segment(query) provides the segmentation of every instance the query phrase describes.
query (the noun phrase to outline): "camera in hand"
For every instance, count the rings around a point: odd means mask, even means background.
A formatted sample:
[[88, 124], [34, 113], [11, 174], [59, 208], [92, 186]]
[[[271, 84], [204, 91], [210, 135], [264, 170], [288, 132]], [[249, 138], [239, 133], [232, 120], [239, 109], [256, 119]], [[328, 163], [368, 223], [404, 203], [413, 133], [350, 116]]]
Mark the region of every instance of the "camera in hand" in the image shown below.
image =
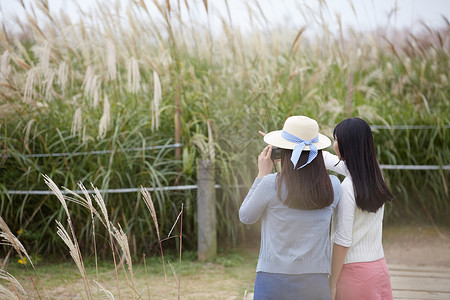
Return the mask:
[[273, 146], [272, 145], [271, 159], [273, 160], [277, 160], [281, 158], [281, 149], [277, 147]]

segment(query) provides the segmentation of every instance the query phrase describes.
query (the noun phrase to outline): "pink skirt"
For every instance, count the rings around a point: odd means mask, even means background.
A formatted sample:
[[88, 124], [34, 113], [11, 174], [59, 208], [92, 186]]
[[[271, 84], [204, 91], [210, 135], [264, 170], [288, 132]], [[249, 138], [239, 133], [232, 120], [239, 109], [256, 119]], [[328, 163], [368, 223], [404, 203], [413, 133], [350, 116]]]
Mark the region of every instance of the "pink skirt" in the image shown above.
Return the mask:
[[336, 286], [336, 300], [359, 300], [363, 299], [368, 300], [393, 300], [389, 271], [384, 257], [378, 260], [370, 262], [352, 263], [344, 264]]

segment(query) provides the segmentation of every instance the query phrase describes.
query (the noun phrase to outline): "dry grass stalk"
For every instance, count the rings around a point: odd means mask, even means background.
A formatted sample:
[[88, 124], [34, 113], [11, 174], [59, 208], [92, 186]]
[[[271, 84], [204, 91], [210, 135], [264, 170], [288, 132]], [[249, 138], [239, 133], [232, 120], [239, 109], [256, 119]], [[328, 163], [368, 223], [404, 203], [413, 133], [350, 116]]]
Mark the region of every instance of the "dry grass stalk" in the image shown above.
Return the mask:
[[140, 89], [140, 80], [141, 80], [138, 62], [135, 57], [130, 57], [132, 58], [128, 61], [127, 68], [127, 91], [131, 93], [135, 93], [136, 94]]
[[104, 293], [107, 298], [107, 299], [111, 300], [115, 300], [115, 299], [112, 293], [104, 288], [100, 283], [94, 280], [94, 281], [98, 286], [103, 293]]
[[[23, 262], [25, 260], [24, 255], [32, 267], [42, 286], [47, 298], [49, 298], [48, 294], [43, 284], [41, 279], [38, 274], [34, 264], [33, 263], [31, 258], [21, 243], [11, 231], [1, 216], [0, 219], [0, 237], [4, 241], [0, 244], [9, 245], [13, 247]], [[39, 292], [35, 284], [34, 286], [39, 298], [40, 298]], [[33, 279], [30, 277], [31, 281]], [[33, 283], [34, 285], [34, 280]]]
[[31, 151], [28, 144], [31, 130], [31, 128], [35, 120], [34, 119], [30, 119], [32, 120], [29, 120], [25, 128], [24, 142], [24, 146], [27, 150], [30, 154], [31, 152]]
[[74, 114], [74, 115], [71, 127], [71, 136], [77, 136], [81, 137], [82, 133], [82, 108], [80, 107], [78, 108], [77, 108]]
[[[83, 272], [84, 274], [83, 278], [85, 279], [85, 285], [87, 296], [92, 298], [90, 291], [90, 287], [89, 282], [86, 275], [83, 261], [74, 230], [73, 224], [70, 215], [65, 199], [57, 185], [53, 182], [49, 176], [43, 174], [44, 180], [47, 185], [55, 194], [62, 205], [67, 215], [68, 221], [69, 226], [71, 230], [73, 241], [74, 246], [75, 244], [75, 250], [77, 250], [77, 256], [79, 257], [79, 261], [75, 260], [74, 256], [72, 254], [72, 249], [68, 243], [67, 245], [67, 237], [65, 240], [66, 235], [60, 235], [60, 230], [57, 231], [58, 234], [63, 240], [69, 248], [71, 256], [73, 257], [77, 265], [80, 264], [81, 268], [79, 273]], [[67, 233], [63, 227], [61, 226], [64, 231], [61, 231], [61, 234]], [[70, 243], [72, 241], [69, 236]], [[61, 224], [58, 221], [56, 222]]]
[[154, 95], [152, 103], [152, 130], [158, 130], [159, 128], [159, 124], [160, 116], [159, 107], [161, 102], [162, 94], [161, 87], [161, 83], [158, 75], [156, 71], [153, 72], [154, 78]]
[[37, 72], [37, 68], [35, 67], [30, 69], [29, 69], [27, 73], [27, 77], [24, 88], [23, 97], [23, 101], [26, 102], [31, 102], [35, 97], [36, 92], [35, 91], [35, 86], [37, 83], [38, 79]]
[[46, 102], [47, 101], [51, 99], [52, 95], [53, 86], [55, 75], [55, 74], [54, 70], [50, 69], [49, 68], [44, 77], [45, 78], [43, 84], [45, 84], [45, 94], [44, 98]]
[[24, 247], [14, 234], [11, 231], [2, 217], [0, 217], [0, 236], [3, 240], [1, 244], [8, 245], [12, 246], [22, 260], [23, 261], [25, 261], [24, 255], [26, 257], [34, 269], [34, 265], [30, 257]]
[[113, 234], [121, 249], [122, 249], [123, 257], [125, 261], [127, 264], [131, 279], [131, 284], [133, 296], [133, 300], [135, 297], [135, 293], [133, 270], [132, 264], [132, 260], [127, 236], [123, 231], [120, 225], [117, 226], [119, 226], [118, 230], [116, 227], [112, 226]]
[[155, 227], [160, 248], [163, 266], [165, 278], [165, 279], [167, 283], [167, 279], [165, 265], [162, 243], [160, 235], [158, 222], [155, 209], [154, 206], [151, 196], [147, 190], [146, 191], [142, 185], [141, 188], [141, 193], [143, 197], [143, 199], [146, 205], [149, 210], [151, 215], [154, 222]]
[[10, 274], [4, 270], [1, 270], [0, 268], [0, 279], [3, 279], [9, 281], [12, 287], [16, 293], [19, 298], [20, 298], [19, 293], [22, 295], [27, 295], [27, 293], [17, 279], [15, 278]]
[[70, 220], [70, 216], [66, 201], [65, 200], [63, 195], [58, 187], [48, 175], [44, 174], [43, 173], [44, 180], [47, 185], [55, 194], [62, 205], [67, 215], [69, 220]]
[[3, 299], [20, 299], [20, 297], [12, 292], [8, 289], [2, 285], [0, 283], [0, 298]]
[[99, 131], [98, 136], [101, 140], [105, 138], [108, 131], [111, 127], [111, 106], [109, 102], [108, 97], [109, 96], [105, 95], [104, 100], [103, 114], [100, 120], [99, 125]]
[[93, 99], [93, 103], [94, 107], [97, 107], [99, 103], [100, 97], [100, 76], [95, 74], [93, 67], [89, 66], [87, 67], [82, 87], [83, 91], [84, 89], [84, 94], [86, 97], [90, 97]]
[[68, 81], [68, 69], [69, 71], [68, 64], [65, 62], [61, 62], [58, 69], [57, 78], [57, 82], [59, 85], [61, 89], [62, 94], [64, 95], [66, 90], [66, 86]]
[[1, 56], [0, 69], [0, 81], [6, 81], [9, 79], [12, 69], [12, 67], [10, 63], [11, 57], [10, 53], [7, 49]]
[[38, 46], [36, 45], [32, 47], [32, 49], [36, 57], [37, 57], [39, 61], [38, 68], [39, 66], [41, 72], [45, 74], [46, 73], [47, 73], [49, 68], [50, 52], [50, 47], [47, 41], [44, 41], [42, 46]]
[[106, 49], [108, 73], [108, 78], [112, 80], [115, 80], [117, 76], [116, 61], [116, 51], [115, 46], [113, 41], [109, 39], [106, 44]]
[[120, 300], [121, 298], [120, 293], [120, 289], [118, 275], [116, 257], [115, 259], [114, 243], [111, 226], [109, 219], [108, 214], [105, 203], [98, 189], [91, 183], [91, 185], [93, 188], [95, 193], [93, 197], [97, 204], [100, 208], [104, 218], [104, 224], [108, 231], [110, 238], [110, 246], [112, 251], [114, 266], [115, 266], [116, 284], [117, 282], [118, 294]]
[[58, 220], [56, 220], [57, 226], [57, 233], [64, 242], [69, 249], [69, 252], [77, 267], [79, 271], [81, 276], [86, 280], [86, 276], [83, 265], [82, 264], [82, 259], [80, 255], [79, 254], [79, 250], [76, 244], [72, 240], [69, 234], [63, 226]]

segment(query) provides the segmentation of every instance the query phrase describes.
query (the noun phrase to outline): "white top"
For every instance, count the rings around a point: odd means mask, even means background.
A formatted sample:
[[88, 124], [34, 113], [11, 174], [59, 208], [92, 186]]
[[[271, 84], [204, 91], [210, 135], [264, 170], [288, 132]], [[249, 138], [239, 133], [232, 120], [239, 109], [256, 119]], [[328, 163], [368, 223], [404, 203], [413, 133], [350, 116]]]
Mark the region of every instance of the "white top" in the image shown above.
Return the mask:
[[[330, 273], [331, 245], [329, 234], [331, 216], [339, 200], [340, 182], [336, 176], [330, 176], [334, 194], [333, 204], [322, 209], [308, 210], [289, 208], [278, 198], [277, 189], [277, 174], [269, 174], [262, 178], [256, 178], [240, 208], [239, 213], [240, 220], [245, 224], [252, 224], [261, 219], [261, 246], [256, 272], [282, 273], [287, 274]], [[282, 198], [286, 197], [287, 192], [284, 188], [281, 194]]]
[[339, 202], [334, 212], [332, 223], [332, 242], [345, 247], [349, 247], [344, 263], [365, 262], [375, 261], [384, 257], [384, 253], [382, 245], [382, 224], [384, 212], [384, 204], [376, 213], [364, 211], [356, 206], [355, 195], [352, 180], [344, 161], [339, 161], [337, 156], [323, 150], [324, 161], [327, 168], [338, 173], [346, 176], [341, 185], [341, 193]]

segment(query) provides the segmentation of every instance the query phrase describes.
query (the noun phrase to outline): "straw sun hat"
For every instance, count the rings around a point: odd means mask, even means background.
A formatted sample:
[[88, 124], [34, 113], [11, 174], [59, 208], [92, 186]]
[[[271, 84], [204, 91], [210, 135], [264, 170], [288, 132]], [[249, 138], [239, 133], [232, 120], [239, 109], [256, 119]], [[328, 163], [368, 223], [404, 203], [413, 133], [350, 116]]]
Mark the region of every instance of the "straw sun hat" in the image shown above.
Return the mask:
[[[320, 133], [318, 123], [314, 120], [308, 117], [304, 116], [293, 116], [288, 118], [285, 122], [282, 130], [273, 131], [268, 133], [264, 136], [264, 141], [268, 144], [275, 146], [279, 148], [288, 149], [294, 149], [298, 144], [298, 142], [293, 142], [288, 140], [282, 136], [286, 136], [285, 132], [286, 133], [305, 141], [309, 141], [317, 138], [318, 141], [311, 142], [318, 150], [326, 148], [331, 145], [331, 140], [326, 136]], [[304, 150], [309, 151], [311, 146], [305, 145]]]

